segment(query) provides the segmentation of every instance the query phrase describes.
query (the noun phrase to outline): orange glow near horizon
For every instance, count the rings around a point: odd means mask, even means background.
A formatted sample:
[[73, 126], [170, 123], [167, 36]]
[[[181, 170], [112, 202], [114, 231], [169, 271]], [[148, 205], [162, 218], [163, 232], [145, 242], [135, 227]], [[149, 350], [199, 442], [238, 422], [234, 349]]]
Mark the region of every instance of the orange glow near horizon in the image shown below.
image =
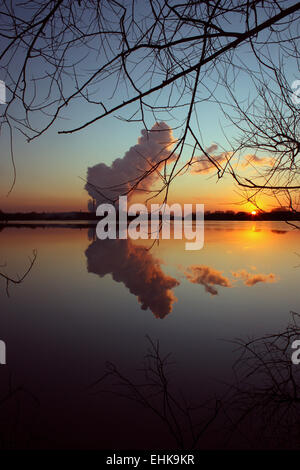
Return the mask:
[[[29, 185], [21, 184], [17, 185], [9, 196], [4, 195], [0, 196], [0, 209], [4, 212], [53, 212], [88, 211], [87, 205], [89, 197], [84, 189], [81, 181], [66, 185], [63, 189], [58, 183], [56, 187], [50, 186], [45, 182], [41, 183], [37, 186], [30, 187]], [[243, 204], [233, 193], [233, 188], [230, 182], [224, 180], [224, 184], [211, 186], [211, 182], [203, 181], [199, 188], [199, 181], [193, 174], [188, 177], [180, 179], [174, 184], [168, 198], [168, 204], [178, 203], [183, 204], [203, 204], [206, 211], [212, 211], [220, 210], [224, 211], [231, 210], [235, 212], [244, 211], [255, 216], [259, 212], [252, 210], [253, 206], [248, 200]], [[146, 195], [139, 192], [130, 199], [130, 203], [140, 202], [145, 203]], [[150, 203], [157, 203], [162, 202], [163, 196], [157, 197], [150, 201]], [[269, 201], [260, 201], [267, 209]]]

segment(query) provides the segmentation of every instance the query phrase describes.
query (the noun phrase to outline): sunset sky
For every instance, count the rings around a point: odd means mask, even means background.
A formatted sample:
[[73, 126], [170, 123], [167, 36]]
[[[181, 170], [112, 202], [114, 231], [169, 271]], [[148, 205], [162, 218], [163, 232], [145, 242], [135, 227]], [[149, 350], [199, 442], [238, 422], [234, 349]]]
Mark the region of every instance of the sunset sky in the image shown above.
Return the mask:
[[[109, 117], [86, 129], [82, 132], [69, 135], [58, 135], [57, 130], [61, 128], [61, 123], [56, 124], [55, 128], [50, 129], [48, 133], [29, 143], [24, 142], [24, 137], [20, 135], [14, 140], [14, 151], [17, 174], [16, 184], [12, 192], [7, 197], [13, 178], [13, 170], [9, 150], [9, 135], [4, 132], [1, 137], [0, 184], [1, 191], [0, 202], [0, 209], [7, 212], [20, 211], [62, 211], [87, 210], [88, 195], [84, 188], [87, 172], [87, 168], [102, 162], [109, 165], [117, 158], [122, 158], [129, 149], [136, 144], [143, 126], [139, 123], [129, 124], [113, 118]], [[217, 178], [213, 172], [206, 174], [189, 172], [177, 178], [173, 185], [170, 193], [169, 202], [192, 203], [200, 203], [205, 205], [205, 210], [250, 210], [254, 207], [250, 204], [240, 205], [242, 197], [238, 194], [231, 178], [227, 176], [217, 182]], [[210, 112], [205, 115], [202, 132], [205, 133], [207, 145], [222, 142], [224, 137], [214, 124], [215, 115], [212, 111], [213, 104], [209, 104]], [[270, 201], [265, 200], [266, 207]]]
[[[10, 156], [8, 127], [3, 128], [1, 136], [0, 183], [0, 210], [5, 211], [61, 211], [86, 210], [89, 197], [83, 186], [88, 168], [102, 162], [109, 166], [116, 158], [122, 158], [129, 149], [136, 144], [144, 126], [141, 122], [127, 123], [111, 115], [74, 134], [58, 135], [59, 130], [73, 128], [91, 119], [99, 113], [99, 105], [92, 106], [79, 100], [71, 103], [61, 116], [48, 131], [32, 142], [26, 144], [26, 138], [16, 130], [13, 140], [14, 154], [17, 172], [17, 180], [13, 190], [7, 198], [13, 179], [13, 169]], [[212, 173], [201, 173], [193, 174], [189, 172], [175, 180], [169, 196], [169, 202], [204, 204], [206, 210], [254, 210], [251, 204], [240, 204], [242, 200], [231, 177], [226, 176], [217, 183], [217, 177]], [[196, 106], [191, 125], [198, 130], [198, 135], [204, 147], [208, 148], [214, 144], [218, 145], [218, 154], [222, 149], [230, 150], [230, 145], [236, 136], [236, 132], [224, 117], [218, 103], [226, 100], [226, 90], [219, 85], [213, 100], [207, 98], [215, 85], [213, 74], [207, 79], [206, 88], [199, 87], [199, 102]], [[95, 93], [107, 100], [110, 106], [127, 98], [125, 84], [121, 83], [117, 89], [113, 89], [110, 77], [99, 83]], [[249, 75], [240, 71], [235, 81], [235, 97], [243, 101], [254, 97], [255, 92]], [[159, 119], [174, 128], [184, 121], [186, 109], [179, 108], [174, 110], [173, 116], [159, 113]], [[247, 62], [248, 67], [255, 69], [255, 61], [247, 44], [238, 48], [241, 61]], [[82, 67], [86, 71], [95, 66], [95, 56], [91, 55], [83, 60]], [[259, 202], [265, 211], [274, 207], [274, 201], [264, 197]], [[30, 80], [41, 72], [39, 62], [32, 61]], [[297, 77], [297, 68], [292, 64], [286, 72], [286, 76], [292, 81]], [[38, 93], [42, 96], [48, 93], [47, 82], [38, 82]], [[70, 87], [70, 93], [75, 85], [70, 77], [66, 84], [66, 88]], [[243, 157], [240, 163], [244, 173], [251, 175], [250, 167], [242, 167]], [[135, 108], [130, 106], [121, 116], [128, 116]], [[150, 129], [155, 123], [155, 119], [148, 116], [148, 125]], [[182, 159], [188, 160], [190, 150], [187, 146]], [[174, 139], [179, 137], [180, 129], [174, 129]], [[166, 98], [168, 90], [161, 92], [160, 98]], [[33, 128], [41, 117], [37, 113]], [[80, 58], [80, 49], [74, 53]], [[14, 60], [21, 60], [17, 54]], [[263, 159], [269, 155], [261, 155]], [[262, 32], [261, 39], [266, 34]]]

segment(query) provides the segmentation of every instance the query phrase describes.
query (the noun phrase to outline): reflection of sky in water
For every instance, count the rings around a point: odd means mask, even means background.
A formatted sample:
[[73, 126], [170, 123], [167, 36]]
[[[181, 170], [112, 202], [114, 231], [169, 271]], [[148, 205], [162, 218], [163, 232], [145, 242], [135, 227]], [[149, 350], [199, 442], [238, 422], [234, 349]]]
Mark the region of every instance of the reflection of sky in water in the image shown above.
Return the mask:
[[[0, 234], [0, 264], [7, 263], [7, 273], [22, 273], [33, 248], [38, 250], [38, 259], [31, 273], [21, 286], [11, 286], [9, 300], [5, 295], [5, 284], [1, 281], [1, 297], [0, 338], [7, 342], [7, 367], [0, 369], [3, 391], [10, 372], [16, 385], [21, 384], [39, 398], [40, 425], [50, 446], [65, 442], [85, 446], [87, 441], [101, 447], [116, 445], [134, 447], [130, 439], [134, 439], [137, 446], [145, 447], [145, 429], [136, 416], [132, 418], [138, 428], [134, 436], [128, 431], [128, 416], [135, 412], [127, 402], [112, 406], [111, 398], [90, 394], [86, 387], [102, 374], [105, 361], [111, 360], [132, 373], [140, 364], [146, 347], [145, 334], [159, 341], [164, 352], [171, 351], [177, 364], [173, 380], [192, 398], [207, 397], [222, 389], [221, 380], [230, 380], [234, 345], [222, 340], [274, 332], [285, 327], [289, 319], [289, 310], [299, 311], [299, 271], [296, 267], [299, 263], [299, 232], [291, 230], [285, 223], [219, 222], [206, 223], [204, 249], [197, 251], [184, 251], [184, 240], [162, 241], [150, 251], [145, 249], [145, 242], [88, 240], [87, 230], [65, 229], [5, 229]], [[149, 446], [155, 447], [160, 436], [158, 432], [146, 437]], [[155, 428], [157, 423], [145, 413], [149, 429]]]

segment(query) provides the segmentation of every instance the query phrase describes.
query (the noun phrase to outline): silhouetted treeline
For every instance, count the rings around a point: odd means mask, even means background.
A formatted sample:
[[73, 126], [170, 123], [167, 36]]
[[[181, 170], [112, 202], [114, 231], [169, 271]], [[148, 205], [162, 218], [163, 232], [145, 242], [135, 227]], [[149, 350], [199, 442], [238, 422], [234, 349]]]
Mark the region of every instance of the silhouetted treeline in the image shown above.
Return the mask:
[[24, 212], [10, 213], [5, 213], [0, 210], [0, 220], [9, 221], [50, 221], [85, 220], [93, 220], [97, 219], [96, 214], [94, 213], [77, 211], [73, 212], [44, 212], [40, 213], [36, 212], [22, 213]]
[[[69, 221], [80, 220], [84, 221], [93, 220], [99, 220], [99, 219], [94, 212], [84, 212], [80, 211], [70, 212], [41, 212], [43, 213], [33, 212], [25, 213], [21, 212], [13, 213], [5, 213], [0, 210], [0, 220], [9, 222], [10, 221]], [[300, 221], [300, 213], [296, 212], [275, 210], [270, 212], [261, 212], [254, 215], [250, 213], [239, 211], [241, 212], [227, 211], [217, 211], [213, 212], [207, 211], [205, 213], [205, 220], [248, 220], [287, 221], [285, 220], [294, 221]], [[128, 220], [131, 220], [135, 218], [134, 216], [128, 216]], [[193, 214], [193, 219], [195, 219], [197, 215]], [[172, 213], [170, 219], [174, 218]]]
[[255, 216], [250, 213], [239, 211], [241, 212], [227, 211], [225, 212], [221, 211], [209, 212], [205, 212], [205, 220], [255, 220], [278, 221], [300, 221], [300, 212], [284, 211], [275, 210], [277, 211], [265, 212], [258, 212]]

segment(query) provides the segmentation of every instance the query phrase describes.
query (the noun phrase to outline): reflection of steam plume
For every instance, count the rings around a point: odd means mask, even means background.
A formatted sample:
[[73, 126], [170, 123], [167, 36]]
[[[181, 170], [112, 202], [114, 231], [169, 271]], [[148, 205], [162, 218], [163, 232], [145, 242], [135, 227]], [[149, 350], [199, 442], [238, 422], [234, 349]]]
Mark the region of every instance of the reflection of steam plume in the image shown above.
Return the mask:
[[[87, 183], [85, 188], [89, 194], [95, 201], [97, 206], [102, 203], [118, 199], [119, 195], [124, 194], [148, 171], [157, 163], [169, 156], [174, 140], [171, 129], [165, 122], [159, 122], [154, 125], [150, 131], [143, 129], [136, 145], [130, 148], [125, 154], [123, 158], [118, 158], [114, 160], [111, 166], [101, 163], [89, 168], [87, 174]], [[158, 173], [155, 171], [141, 181], [138, 186], [139, 190], [149, 190], [154, 182], [158, 177]], [[94, 210], [91, 204], [88, 210]]]
[[[222, 272], [215, 269], [209, 266], [199, 265], [193, 265], [188, 267], [185, 273], [186, 278], [193, 284], [199, 284], [204, 286], [206, 291], [212, 295], [217, 295], [218, 292], [215, 286], [230, 287], [234, 287], [229, 278], [223, 275]], [[249, 273], [244, 269], [231, 273], [235, 279], [241, 279], [247, 287], [251, 287], [259, 283], [272, 283], [277, 282], [277, 276], [272, 273], [267, 274], [259, 273]]]
[[200, 265], [193, 265], [189, 267], [185, 273], [186, 276], [189, 281], [194, 284], [200, 284], [204, 286], [206, 291], [212, 295], [216, 295], [219, 293], [215, 287], [217, 285], [225, 287], [232, 287], [229, 279], [222, 275], [222, 272], [216, 270], [208, 266]]
[[245, 285], [250, 287], [253, 286], [258, 283], [272, 283], [277, 282], [277, 278], [276, 278], [275, 274], [271, 273], [268, 274], [258, 273], [253, 274], [248, 272], [244, 269], [241, 270], [236, 272], [232, 273], [235, 278], [239, 278], [243, 280]]
[[150, 309], [156, 317], [163, 318], [171, 312], [173, 303], [177, 300], [171, 289], [179, 285], [177, 280], [164, 274], [160, 267], [159, 261], [153, 257], [145, 247], [133, 245], [130, 240], [107, 240], [96, 240], [88, 247], [85, 253], [87, 258], [87, 271], [97, 274], [101, 277], [110, 273], [116, 282], [123, 282], [130, 292], [137, 296], [143, 310]]

